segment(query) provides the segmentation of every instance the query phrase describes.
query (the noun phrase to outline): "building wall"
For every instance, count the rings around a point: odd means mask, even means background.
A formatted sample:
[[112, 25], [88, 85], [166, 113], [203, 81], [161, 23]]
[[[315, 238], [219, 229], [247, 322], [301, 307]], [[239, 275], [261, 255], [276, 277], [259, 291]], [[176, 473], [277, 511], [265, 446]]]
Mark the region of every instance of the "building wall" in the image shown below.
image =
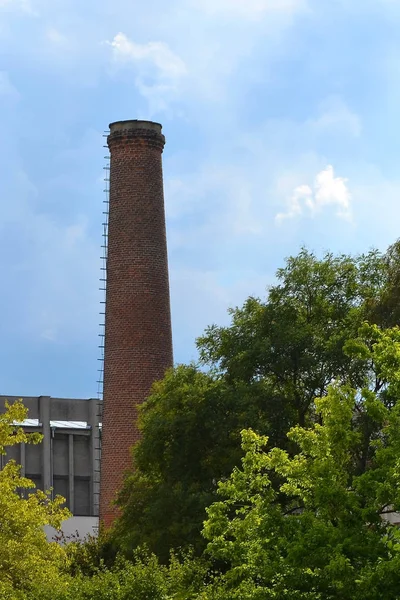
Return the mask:
[[83, 517], [75, 516], [63, 522], [61, 528], [61, 532], [49, 526], [45, 526], [44, 530], [46, 533], [48, 541], [57, 541], [61, 544], [76, 541], [82, 541], [91, 536], [97, 537], [98, 533], [98, 527], [99, 521], [98, 517], [88, 516], [90, 517]]
[[[101, 432], [100, 427], [102, 405], [97, 399], [65, 399], [42, 396], [21, 398], [28, 411], [28, 420], [23, 424], [26, 432], [38, 431], [43, 434], [43, 442], [37, 445], [21, 444], [8, 448], [6, 456], [0, 457], [0, 469], [8, 460], [13, 459], [22, 466], [22, 474], [33, 480], [39, 489], [46, 490], [53, 488], [53, 495], [59, 494], [66, 498], [66, 504], [75, 516], [97, 516], [99, 512]], [[5, 412], [5, 400], [12, 404], [20, 397], [0, 396], [0, 413]]]

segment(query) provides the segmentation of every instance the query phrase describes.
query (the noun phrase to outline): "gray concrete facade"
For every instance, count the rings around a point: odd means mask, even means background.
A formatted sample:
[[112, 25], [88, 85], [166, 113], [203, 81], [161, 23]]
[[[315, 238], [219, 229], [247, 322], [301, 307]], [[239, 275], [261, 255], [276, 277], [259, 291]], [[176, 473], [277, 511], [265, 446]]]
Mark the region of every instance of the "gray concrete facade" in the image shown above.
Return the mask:
[[38, 445], [22, 444], [10, 447], [5, 456], [0, 457], [0, 469], [9, 459], [14, 459], [22, 468], [22, 474], [31, 479], [39, 489], [46, 490], [52, 488], [52, 495], [59, 494], [66, 498], [66, 505], [75, 516], [98, 516], [99, 510], [101, 441], [101, 425], [102, 403], [97, 399], [73, 399], [55, 398], [47, 396], [32, 397], [0, 396], [0, 414], [5, 412], [5, 401], [11, 404], [20, 399], [28, 409], [28, 418], [22, 425], [26, 432], [41, 432], [44, 440]]

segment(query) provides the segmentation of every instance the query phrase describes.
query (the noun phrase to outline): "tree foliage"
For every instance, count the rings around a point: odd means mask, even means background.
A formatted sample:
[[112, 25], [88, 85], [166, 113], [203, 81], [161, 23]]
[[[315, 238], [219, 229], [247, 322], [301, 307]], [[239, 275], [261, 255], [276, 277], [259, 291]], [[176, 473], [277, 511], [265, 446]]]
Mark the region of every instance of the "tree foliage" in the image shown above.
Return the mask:
[[[382, 255], [374, 251], [358, 257], [325, 255], [321, 260], [304, 249], [277, 272], [278, 283], [269, 289], [266, 301], [249, 298], [241, 308], [232, 309], [229, 327], [211, 326], [198, 341], [201, 364], [172, 368], [158, 384], [141, 410], [142, 439], [133, 452], [135, 468], [127, 478], [119, 499], [123, 514], [108, 538], [62, 548], [47, 542], [42, 529], [45, 522], [57, 527], [66, 514], [61, 508], [61, 498], [52, 503], [46, 494], [30, 491], [33, 484], [20, 475], [19, 467], [11, 461], [0, 474], [0, 598], [22, 600], [230, 600], [396, 600], [400, 593], [400, 530], [392, 522], [400, 511], [400, 356], [399, 302], [400, 243]], [[8, 444], [39, 441], [27, 435], [14, 423], [24, 419], [26, 412], [19, 402], [0, 417], [0, 453]], [[110, 566], [103, 556], [110, 551], [110, 538], [115, 550], [123, 550]], [[194, 545], [194, 555], [183, 551], [179, 560], [171, 549]]]
[[187, 600], [196, 598], [206, 583], [208, 566], [204, 560], [196, 559], [189, 555], [178, 558], [172, 554], [168, 566], [160, 564], [156, 556], [142, 550], [136, 551], [129, 561], [119, 556], [112, 568], [107, 568], [103, 565], [92, 572], [90, 576], [78, 570], [68, 577], [64, 574], [64, 586], [59, 586], [52, 595], [45, 598], [41, 595], [29, 596], [26, 600]]
[[[59, 528], [62, 521], [69, 517], [70, 513], [62, 507], [65, 499], [58, 497], [52, 502], [47, 494], [35, 489], [34, 483], [20, 474], [20, 466], [13, 461], [9, 461], [0, 472], [0, 598], [16, 600], [25, 598], [27, 594], [39, 588], [48, 588], [50, 582], [56, 583], [59, 573], [65, 562], [65, 555], [63, 549], [55, 543], [48, 543], [42, 526], [49, 525]], [[41, 439], [40, 434], [26, 434], [16, 423], [21, 422], [26, 418], [27, 410], [20, 401], [6, 407], [6, 412], [0, 415], [0, 454], [5, 454], [7, 446], [22, 443], [38, 443]]]
[[[144, 543], [163, 560], [167, 560], [170, 548], [192, 545], [201, 553], [205, 542], [200, 534], [206, 506], [216, 499], [217, 481], [225, 478], [240, 461], [242, 454], [240, 431], [251, 427], [259, 435], [268, 435], [271, 445], [292, 453], [296, 451], [296, 440], [287, 437], [287, 432], [296, 425], [309, 426], [321, 417], [316, 412], [315, 398], [325, 398], [332, 380], [361, 390], [370, 376], [370, 363], [364, 354], [356, 351], [359, 329], [365, 321], [373, 322], [382, 330], [399, 322], [396, 300], [400, 255], [398, 242], [384, 254], [374, 251], [355, 257], [328, 253], [321, 259], [303, 248], [297, 257], [290, 257], [277, 273], [277, 283], [269, 289], [266, 301], [250, 297], [242, 307], [231, 310], [231, 324], [226, 327], [210, 326], [198, 341], [200, 364], [178, 367], [168, 372], [164, 379], [155, 385], [152, 394], [141, 410], [142, 439], [134, 450], [134, 470], [127, 478], [119, 499], [122, 515], [113, 532], [115, 544], [129, 554], [133, 548]], [[364, 451], [360, 449], [359, 468], [368, 460], [369, 440], [374, 427], [367, 415], [363, 415]]]
[[[74, 542], [64, 547], [54, 542], [48, 542], [43, 528], [46, 524], [58, 529], [63, 521], [71, 516], [68, 510], [62, 507], [65, 501], [61, 496], [51, 500], [49, 494], [36, 490], [33, 482], [20, 475], [21, 467], [11, 459], [0, 472], [0, 600], [170, 600], [185, 600], [202, 587], [207, 568], [204, 561], [197, 561], [188, 555], [178, 559], [172, 556], [168, 567], [160, 565], [157, 558], [145, 551], [135, 552], [128, 561], [119, 556], [112, 568], [108, 568], [101, 556], [101, 547], [107, 541], [90, 539], [85, 542]], [[20, 401], [7, 406], [5, 413], [0, 415], [0, 454], [6, 454], [7, 447], [21, 443], [40, 443], [42, 437], [39, 433], [28, 434], [17, 424], [25, 421], [27, 410]]]
[[200, 537], [201, 524], [205, 516], [205, 508], [215, 499], [216, 481], [225, 475], [240, 458], [240, 445], [237, 440], [238, 422], [242, 423], [241, 413], [246, 413], [245, 396], [232, 399], [232, 393], [223, 382], [213, 378], [192, 366], [181, 366], [168, 372], [163, 381], [156, 384], [152, 395], [142, 413], [143, 438], [135, 451], [135, 470], [128, 478], [119, 502], [124, 503], [124, 515], [117, 523], [114, 533], [115, 544], [129, 555], [134, 547], [145, 544], [165, 561], [169, 558], [170, 549], [188, 545], [196, 541], [200, 551], [204, 546], [204, 540]]
[[97, 567], [89, 578], [77, 571], [69, 588], [52, 600], [86, 599], [134, 600], [236, 600], [398, 600], [400, 585], [400, 530], [396, 524], [400, 511], [400, 402], [400, 328], [387, 329], [365, 323], [359, 329], [357, 336], [345, 344], [345, 354], [365, 365], [362, 386], [354, 387], [338, 378], [333, 378], [323, 396], [316, 399], [313, 418], [307, 426], [295, 425], [287, 432], [290, 449], [271, 445], [269, 438], [248, 428], [241, 431], [243, 457], [228, 477], [222, 477], [217, 486], [217, 499], [207, 509], [203, 532], [207, 545], [202, 560], [189, 556], [180, 561], [173, 555], [168, 566], [160, 564], [155, 556], [134, 554], [132, 563], [119, 558], [112, 569]]
[[[399, 597], [400, 575], [400, 530], [386, 520], [388, 515], [400, 510], [400, 404], [393, 401], [400, 396], [400, 329], [383, 332], [377, 328], [364, 326], [364, 340], [358, 340], [358, 351], [374, 363], [372, 382], [377, 378], [383, 383], [379, 390], [369, 387], [357, 391], [347, 385], [331, 384], [326, 395], [315, 402], [320, 421], [307, 428], [295, 425], [287, 435], [300, 449], [291, 457], [287, 451], [277, 448], [267, 451], [268, 439], [249, 430], [242, 432], [244, 456], [241, 469], [235, 468], [230, 478], [219, 484], [219, 493], [222, 499], [209, 507], [204, 532], [209, 542], [207, 550], [212, 557], [226, 564], [226, 570], [200, 598], [254, 600], [272, 598], [296, 600], [311, 599], [395, 600]], [[359, 470], [359, 455], [364, 452], [365, 438], [361, 424], [364, 418], [368, 418], [375, 433], [368, 438], [369, 456], [363, 471]]]

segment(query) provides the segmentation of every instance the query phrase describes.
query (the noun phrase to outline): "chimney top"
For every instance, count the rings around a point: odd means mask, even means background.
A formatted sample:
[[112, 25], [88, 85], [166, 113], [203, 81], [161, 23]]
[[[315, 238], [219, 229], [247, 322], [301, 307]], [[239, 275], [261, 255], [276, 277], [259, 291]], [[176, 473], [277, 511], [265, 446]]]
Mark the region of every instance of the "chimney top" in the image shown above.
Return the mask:
[[109, 125], [110, 133], [112, 133], [124, 130], [144, 130], [142, 129], [154, 131], [161, 134], [162, 128], [161, 124], [155, 122], [143, 120], [126, 120], [114, 122]]

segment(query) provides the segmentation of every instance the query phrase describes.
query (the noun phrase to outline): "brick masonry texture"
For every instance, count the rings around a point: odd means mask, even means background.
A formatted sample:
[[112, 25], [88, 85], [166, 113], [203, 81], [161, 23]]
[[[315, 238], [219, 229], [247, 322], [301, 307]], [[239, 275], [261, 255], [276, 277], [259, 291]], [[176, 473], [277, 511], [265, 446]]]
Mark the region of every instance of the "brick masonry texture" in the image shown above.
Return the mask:
[[112, 504], [122, 483], [124, 471], [132, 467], [131, 446], [140, 438], [137, 423], [137, 408], [147, 397], [154, 381], [160, 379], [173, 363], [168, 268], [163, 189], [162, 155], [165, 139], [161, 132], [161, 126], [144, 122], [125, 122], [121, 122], [116, 129], [111, 124], [108, 145], [111, 153], [106, 305], [101, 476], [100, 509], [100, 520], [105, 527], [109, 526], [117, 515], [117, 510]]

